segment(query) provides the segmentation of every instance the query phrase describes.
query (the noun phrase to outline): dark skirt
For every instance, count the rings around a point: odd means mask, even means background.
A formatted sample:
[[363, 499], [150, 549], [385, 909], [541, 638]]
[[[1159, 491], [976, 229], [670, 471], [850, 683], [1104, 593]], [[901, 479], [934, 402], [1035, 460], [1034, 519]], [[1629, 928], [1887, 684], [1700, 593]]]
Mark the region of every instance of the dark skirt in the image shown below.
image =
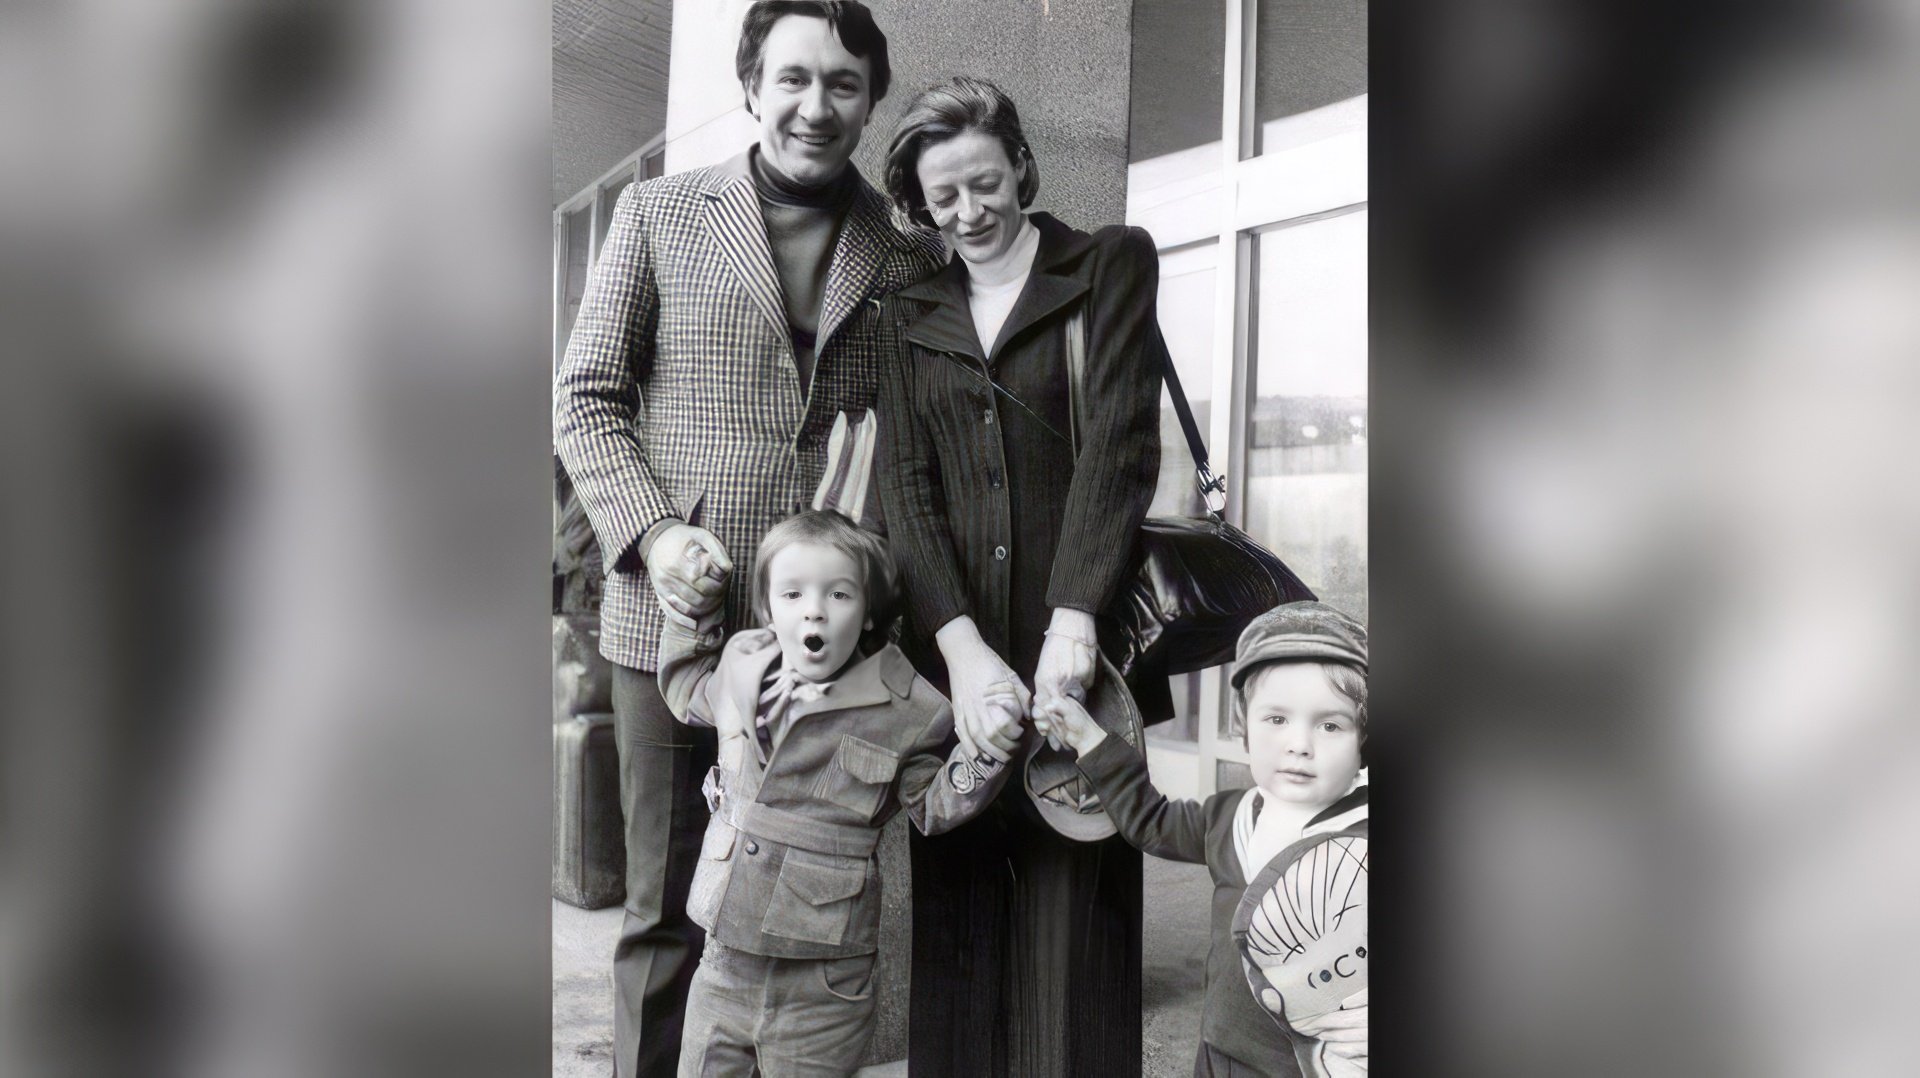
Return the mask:
[[909, 1019], [909, 1072], [916, 1078], [1014, 1076], [1018, 1078], [1125, 1078], [1141, 1074], [1142, 855], [1119, 838], [1085, 844], [1060, 837], [1038, 819], [1015, 775], [999, 800], [977, 819], [946, 835], [911, 835], [913, 879], [913, 988]]

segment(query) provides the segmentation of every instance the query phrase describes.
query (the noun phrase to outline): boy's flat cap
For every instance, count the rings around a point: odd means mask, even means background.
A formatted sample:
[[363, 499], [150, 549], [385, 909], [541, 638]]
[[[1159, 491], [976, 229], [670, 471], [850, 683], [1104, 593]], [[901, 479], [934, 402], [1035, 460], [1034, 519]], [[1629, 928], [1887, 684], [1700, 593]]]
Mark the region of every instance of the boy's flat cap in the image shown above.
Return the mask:
[[1367, 629], [1354, 618], [1332, 606], [1314, 600], [1283, 604], [1255, 618], [1242, 633], [1237, 644], [1235, 666], [1231, 676], [1232, 689], [1238, 690], [1250, 671], [1270, 661], [1328, 661], [1349, 664], [1366, 674], [1368, 666]]

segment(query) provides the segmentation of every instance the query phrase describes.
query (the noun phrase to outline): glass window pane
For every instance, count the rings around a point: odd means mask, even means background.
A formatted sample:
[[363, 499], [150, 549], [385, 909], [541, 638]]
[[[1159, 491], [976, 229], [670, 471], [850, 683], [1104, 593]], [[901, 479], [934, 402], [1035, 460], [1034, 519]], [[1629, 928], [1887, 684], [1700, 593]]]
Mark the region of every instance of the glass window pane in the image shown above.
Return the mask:
[[1216, 789], [1222, 791], [1251, 788], [1254, 784], [1250, 767], [1246, 764], [1224, 759], [1215, 762]]
[[[1215, 241], [1161, 253], [1157, 313], [1159, 324], [1203, 439], [1206, 435], [1211, 410], [1215, 295]], [[1191, 516], [1198, 513], [1202, 507], [1194, 482], [1194, 461], [1168, 395], [1163, 391], [1161, 406], [1161, 468], [1151, 515]], [[1184, 675], [1172, 678], [1171, 687], [1177, 718], [1155, 729], [1160, 735], [1190, 742], [1197, 740], [1201, 685], [1199, 676]]]
[[1256, 13], [1254, 71], [1255, 146], [1250, 151], [1256, 155], [1273, 151], [1299, 140], [1289, 134], [1287, 120], [1368, 93], [1367, 0], [1259, 0]]
[[609, 231], [614, 209], [621, 194], [634, 181], [629, 174], [617, 180], [602, 189], [600, 197], [602, 202], [595, 244], [596, 252]]
[[644, 157], [641, 170], [641, 179], [652, 179], [661, 177], [664, 173], [664, 147]]
[[1135, 0], [1133, 7], [1133, 61], [1130, 91], [1129, 162], [1137, 162], [1219, 142], [1220, 134], [1225, 42], [1225, 0]]
[[583, 297], [589, 270], [589, 238], [591, 226], [590, 206], [565, 215], [566, 258], [564, 298], [564, 326], [569, 339]]
[[1242, 484], [1248, 532], [1271, 548], [1327, 602], [1365, 620], [1367, 616], [1367, 446], [1370, 432], [1367, 402], [1367, 212], [1363, 210], [1274, 229], [1255, 236], [1256, 302], [1247, 477]]

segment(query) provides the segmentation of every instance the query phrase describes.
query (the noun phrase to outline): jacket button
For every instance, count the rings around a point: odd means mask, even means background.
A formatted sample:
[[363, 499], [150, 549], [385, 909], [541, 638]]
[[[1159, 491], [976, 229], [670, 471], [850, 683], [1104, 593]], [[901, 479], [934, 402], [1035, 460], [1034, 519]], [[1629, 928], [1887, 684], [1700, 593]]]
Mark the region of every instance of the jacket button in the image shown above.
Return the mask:
[[990, 426], [994, 421], [994, 416], [992, 411], [990, 409], [983, 411], [983, 421]]
[[745, 844], [745, 852], [750, 856], [758, 853], [759, 848], [756, 841], [749, 839]]
[[993, 555], [996, 560], [1005, 560], [1008, 553], [1005, 545], [999, 545], [994, 548]]
[[989, 475], [990, 483], [990, 487], [995, 490], [999, 489], [1002, 485], [999, 473], [996, 471], [990, 471]]

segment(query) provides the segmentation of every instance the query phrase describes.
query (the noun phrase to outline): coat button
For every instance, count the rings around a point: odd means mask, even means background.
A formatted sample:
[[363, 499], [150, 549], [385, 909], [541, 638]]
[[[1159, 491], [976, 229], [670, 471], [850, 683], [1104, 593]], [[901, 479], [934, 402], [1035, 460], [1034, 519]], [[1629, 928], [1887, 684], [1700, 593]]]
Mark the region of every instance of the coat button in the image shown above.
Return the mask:
[[745, 851], [749, 856], [759, 853], [759, 848], [757, 844], [754, 840], [750, 839], [745, 843]]
[[1002, 485], [999, 473], [996, 471], [990, 471], [989, 475], [990, 483], [990, 487], [995, 490], [1000, 489]]
[[994, 559], [1002, 561], [1006, 559], [1008, 552], [1004, 545], [995, 546], [993, 553]]
[[983, 412], [983, 422], [990, 425], [994, 422], [994, 413], [989, 409], [984, 411]]

